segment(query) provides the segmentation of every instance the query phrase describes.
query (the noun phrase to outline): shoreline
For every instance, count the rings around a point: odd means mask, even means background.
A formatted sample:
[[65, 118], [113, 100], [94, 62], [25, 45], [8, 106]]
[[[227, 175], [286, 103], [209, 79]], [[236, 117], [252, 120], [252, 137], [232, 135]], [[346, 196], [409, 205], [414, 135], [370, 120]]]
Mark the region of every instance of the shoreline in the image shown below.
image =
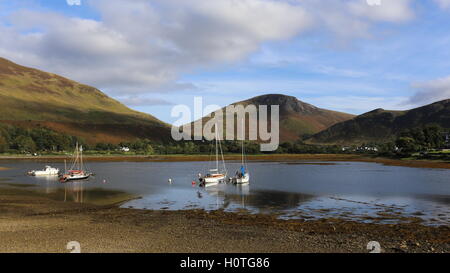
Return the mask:
[[[336, 161], [361, 162], [378, 163], [390, 166], [398, 166], [418, 168], [429, 168], [450, 169], [450, 162], [442, 161], [394, 159], [379, 157], [371, 157], [363, 155], [349, 154], [274, 154], [272, 155], [248, 155], [247, 158], [250, 161], [293, 162], [300, 161]], [[133, 156], [125, 155], [87, 155], [83, 158], [90, 161], [103, 162], [121, 162], [125, 161], [134, 162], [178, 162], [201, 161], [209, 161], [211, 156], [201, 155], [153, 155], [149, 156], [143, 155], [137, 155]], [[53, 162], [62, 162], [70, 156], [0, 156], [0, 161], [11, 160], [27, 160]], [[240, 155], [224, 155], [225, 160], [230, 161], [240, 160]]]
[[367, 242], [377, 241], [381, 244], [382, 252], [402, 253], [407, 252], [423, 252], [450, 253], [450, 226], [431, 227], [415, 222], [399, 224], [370, 224], [337, 219], [306, 220], [283, 220], [269, 214], [250, 214], [243, 212], [206, 211], [202, 210], [168, 211], [145, 210], [121, 208], [116, 205], [96, 205], [65, 202], [52, 200], [42, 195], [30, 195], [27, 190], [10, 190], [0, 187], [0, 210], [2, 214], [0, 225], [0, 252], [68, 252], [65, 245], [71, 241], [79, 241], [83, 252], [135, 252], [158, 253], [167, 252], [210, 253], [251, 252], [263, 253], [274, 252], [303, 253], [320, 252], [367, 253]]

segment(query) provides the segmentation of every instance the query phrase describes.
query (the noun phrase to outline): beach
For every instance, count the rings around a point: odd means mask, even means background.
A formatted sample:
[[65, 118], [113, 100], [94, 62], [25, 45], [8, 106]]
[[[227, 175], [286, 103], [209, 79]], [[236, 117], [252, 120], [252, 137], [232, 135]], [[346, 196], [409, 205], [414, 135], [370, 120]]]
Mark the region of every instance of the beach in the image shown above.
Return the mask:
[[231, 213], [220, 210], [208, 212], [201, 210], [173, 211], [159, 211], [118, 208], [121, 202], [102, 206], [58, 201], [52, 200], [43, 195], [32, 194], [25, 189], [15, 189], [1, 188], [0, 193], [0, 252], [67, 253], [66, 244], [74, 240], [80, 243], [82, 252], [106, 253], [127, 252], [141, 252], [149, 253], [162, 252], [177, 253], [181, 252], [206, 253], [255, 252], [259, 253], [278, 252], [303, 253], [307, 252], [336, 253], [368, 253], [367, 244], [372, 241], [380, 242], [382, 252], [393, 252], [448, 253], [450, 249], [450, 226], [433, 227], [423, 225], [414, 218], [409, 223], [393, 225], [387, 224], [367, 224], [336, 219], [326, 219], [309, 221], [301, 220], [281, 220], [274, 215], [250, 214], [244, 211]]

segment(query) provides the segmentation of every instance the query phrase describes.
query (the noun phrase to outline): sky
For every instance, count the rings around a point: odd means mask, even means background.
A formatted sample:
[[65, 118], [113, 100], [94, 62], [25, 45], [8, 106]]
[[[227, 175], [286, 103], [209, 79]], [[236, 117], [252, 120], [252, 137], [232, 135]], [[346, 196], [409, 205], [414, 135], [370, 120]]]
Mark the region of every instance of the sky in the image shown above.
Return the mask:
[[134, 109], [151, 114], [171, 124], [178, 118], [170, 116], [172, 107], [177, 104], [193, 105], [194, 97], [202, 97], [205, 104], [215, 104], [221, 106], [260, 95], [274, 93], [290, 95], [319, 107], [355, 114], [360, 114], [379, 108], [398, 110], [411, 108], [450, 98], [450, 0], [191, 0], [20, 0], [14, 1], [0, 0], [0, 56], [21, 64], [61, 75], [96, 87]]

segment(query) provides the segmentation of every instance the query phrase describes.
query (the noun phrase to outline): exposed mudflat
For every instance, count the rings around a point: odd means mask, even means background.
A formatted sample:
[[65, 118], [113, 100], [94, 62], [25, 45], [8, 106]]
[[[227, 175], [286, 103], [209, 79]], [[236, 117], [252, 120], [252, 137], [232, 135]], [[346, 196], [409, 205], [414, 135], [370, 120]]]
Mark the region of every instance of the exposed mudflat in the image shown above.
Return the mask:
[[435, 227], [425, 226], [413, 219], [408, 223], [392, 225], [388, 224], [368, 224], [336, 219], [327, 219], [307, 221], [303, 220], [281, 220], [275, 215], [253, 215], [244, 211], [232, 213], [221, 211], [206, 212], [202, 210], [174, 211], [154, 211], [119, 208], [115, 205], [101, 206], [55, 201], [48, 198], [29, 193], [24, 189], [13, 189], [1, 188], [0, 193], [0, 252], [68, 252], [66, 246], [69, 241], [78, 241], [81, 245], [81, 252], [267, 252], [368, 252], [367, 245], [370, 241], [380, 242], [382, 252], [450, 252], [450, 226]]

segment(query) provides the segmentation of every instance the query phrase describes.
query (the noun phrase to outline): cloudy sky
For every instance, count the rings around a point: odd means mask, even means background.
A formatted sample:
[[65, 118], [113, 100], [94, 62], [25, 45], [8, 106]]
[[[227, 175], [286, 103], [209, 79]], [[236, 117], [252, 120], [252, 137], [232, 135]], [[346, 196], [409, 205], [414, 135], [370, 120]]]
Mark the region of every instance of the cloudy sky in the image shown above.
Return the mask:
[[0, 0], [0, 55], [15, 62], [59, 74], [96, 87], [134, 109], [150, 113], [167, 122], [173, 122], [176, 118], [169, 117], [173, 104], [193, 104], [193, 96], [202, 96], [205, 103], [223, 105], [267, 93], [283, 93], [324, 108], [358, 114], [377, 108], [394, 109], [407, 109], [450, 97], [450, 0], [380, 0], [379, 6], [376, 0], [90, 0]]

